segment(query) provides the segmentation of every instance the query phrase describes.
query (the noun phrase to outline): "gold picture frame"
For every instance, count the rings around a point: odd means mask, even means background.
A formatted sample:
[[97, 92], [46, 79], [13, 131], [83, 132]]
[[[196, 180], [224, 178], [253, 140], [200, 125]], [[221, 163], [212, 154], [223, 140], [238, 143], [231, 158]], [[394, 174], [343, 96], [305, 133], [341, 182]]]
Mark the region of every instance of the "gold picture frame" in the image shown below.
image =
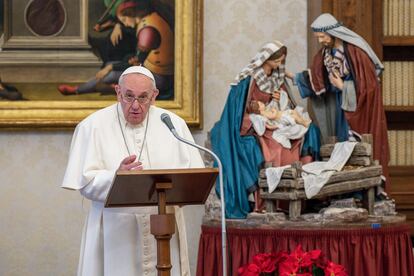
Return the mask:
[[[156, 105], [174, 112], [185, 120], [189, 126], [196, 128], [202, 128], [202, 100], [201, 82], [202, 72], [201, 66], [202, 60], [202, 0], [175, 0], [175, 65], [174, 100], [157, 101]], [[35, 101], [0, 101], [0, 128], [15, 129], [25, 129], [41, 128], [45, 129], [56, 128], [72, 128], [83, 119], [94, 111], [114, 103], [112, 100], [101, 100], [97, 101], [87, 100], [67, 100], [63, 101], [55, 100], [37, 100]], [[8, 0], [4, 0], [4, 3], [8, 3]], [[79, 3], [84, 3], [84, 0]], [[6, 21], [7, 16], [5, 12]]]

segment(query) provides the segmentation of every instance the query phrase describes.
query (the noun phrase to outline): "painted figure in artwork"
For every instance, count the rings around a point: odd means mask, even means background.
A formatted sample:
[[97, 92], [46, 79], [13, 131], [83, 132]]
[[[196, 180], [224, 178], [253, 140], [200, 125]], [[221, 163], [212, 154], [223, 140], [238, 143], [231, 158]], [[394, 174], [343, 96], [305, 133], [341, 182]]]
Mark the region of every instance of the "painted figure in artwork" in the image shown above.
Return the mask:
[[[287, 48], [277, 40], [264, 45], [252, 60], [237, 76], [235, 82], [232, 86], [226, 104], [219, 122], [217, 122], [211, 132], [211, 139], [213, 151], [221, 158], [226, 173], [223, 178], [226, 195], [226, 218], [244, 218], [251, 210], [248, 201], [248, 195], [257, 189], [258, 172], [263, 161], [270, 163], [277, 167], [287, 165], [299, 160], [302, 155], [318, 155], [319, 149], [318, 130], [313, 124], [309, 124], [310, 120], [306, 122], [307, 128], [306, 134], [301, 133], [299, 139], [287, 140], [291, 144], [285, 147], [273, 137], [274, 129], [267, 127], [258, 131], [252, 116], [251, 103], [261, 103], [265, 106], [269, 105], [274, 107], [278, 107], [280, 111], [295, 110], [296, 104], [290, 86], [286, 79], [284, 66], [287, 53]], [[292, 119], [291, 123], [304, 127]], [[316, 139], [308, 139], [312, 136]]]
[[[76, 86], [63, 85], [59, 86], [59, 91], [65, 95], [69, 95], [96, 92], [101, 87], [106, 86], [108, 91], [113, 91], [113, 84], [116, 83], [121, 72], [132, 65], [142, 65], [149, 69], [154, 75], [160, 91], [158, 98], [162, 100], [171, 99], [174, 97], [174, 46], [173, 13], [170, 6], [166, 5], [159, 1], [149, 0], [132, 0], [128, 1], [117, 1], [111, 6], [107, 8], [116, 8], [115, 14], [117, 19], [110, 37], [110, 48], [120, 47], [125, 44], [124, 39], [125, 29], [129, 31], [125, 34], [134, 45], [134, 49], [125, 51], [124, 55], [120, 60], [112, 61], [109, 57], [103, 58], [104, 62], [103, 68], [96, 74], [95, 78], [84, 84]], [[95, 26], [95, 30], [100, 30], [114, 23], [110, 20]], [[131, 39], [131, 29], [133, 33], [133, 37]], [[112, 52], [108, 51], [106, 55]]]
[[135, 53], [137, 42], [136, 34], [134, 29], [124, 25], [120, 20], [121, 15], [118, 9], [119, 7], [126, 0], [103, 0], [106, 9], [103, 15], [98, 20], [93, 29], [97, 32], [106, 32], [107, 36], [102, 37], [91, 35], [89, 37], [89, 42], [97, 54], [102, 60], [104, 64], [116, 63], [122, 61], [125, 56], [134, 55]]
[[0, 78], [0, 99], [8, 100], [12, 101], [19, 100], [23, 100], [22, 94], [13, 86], [8, 85], [2, 82]]
[[379, 77], [384, 67], [372, 49], [362, 37], [344, 26], [330, 14], [322, 14], [310, 25], [315, 35], [322, 47], [315, 56], [309, 70], [297, 74], [287, 73], [297, 84], [302, 97], [310, 100], [315, 116], [316, 122], [320, 128], [323, 140], [330, 136], [336, 136], [339, 142], [348, 140], [353, 133], [366, 134], [370, 133], [373, 137], [374, 158], [383, 166], [383, 173], [389, 184], [388, 170], [389, 152], [386, 120], [382, 100]]

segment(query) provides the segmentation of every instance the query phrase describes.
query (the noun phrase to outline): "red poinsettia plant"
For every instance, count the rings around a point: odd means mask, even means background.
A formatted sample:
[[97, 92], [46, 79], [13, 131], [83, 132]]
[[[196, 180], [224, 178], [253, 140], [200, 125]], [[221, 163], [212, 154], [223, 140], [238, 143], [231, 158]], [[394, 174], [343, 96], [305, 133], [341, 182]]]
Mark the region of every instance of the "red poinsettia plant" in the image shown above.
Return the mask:
[[252, 262], [238, 269], [239, 276], [262, 276], [266, 275], [277, 276], [348, 276], [348, 275], [345, 269], [342, 265], [336, 264], [326, 259], [320, 250], [314, 250], [307, 252], [303, 252], [301, 245], [298, 245], [294, 251], [289, 254], [285, 252], [273, 253], [262, 253], [254, 256]]

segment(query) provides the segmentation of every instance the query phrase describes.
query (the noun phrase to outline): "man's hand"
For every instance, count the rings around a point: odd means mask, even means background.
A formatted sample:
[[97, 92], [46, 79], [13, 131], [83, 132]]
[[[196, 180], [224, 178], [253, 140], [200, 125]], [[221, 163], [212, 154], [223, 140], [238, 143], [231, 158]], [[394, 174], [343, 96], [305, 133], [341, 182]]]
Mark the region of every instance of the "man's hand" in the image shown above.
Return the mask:
[[341, 78], [338, 74], [338, 73], [334, 71], [334, 72], [329, 75], [329, 79], [332, 85], [333, 85], [338, 88], [338, 89], [343, 90], [343, 88], [344, 84], [342, 79]]
[[115, 46], [116, 46], [122, 38], [122, 32], [121, 25], [120, 23], [116, 23], [111, 34], [110, 39], [114, 47]]
[[102, 29], [100, 24], [96, 24], [93, 29], [97, 32], [100, 32]]
[[112, 71], [113, 67], [112, 68], [112, 64], [110, 64], [106, 66], [102, 69], [96, 73], [96, 78], [99, 80], [103, 79], [108, 73]]
[[140, 66], [141, 64], [139, 61], [137, 56], [132, 56], [134, 57], [129, 58], [128, 63], [129, 65], [134, 66]]
[[138, 161], [134, 162], [135, 161], [137, 156], [135, 155], [131, 155], [122, 160], [118, 169], [119, 170], [125, 171], [126, 170], [142, 170], [143, 168], [142, 163]]

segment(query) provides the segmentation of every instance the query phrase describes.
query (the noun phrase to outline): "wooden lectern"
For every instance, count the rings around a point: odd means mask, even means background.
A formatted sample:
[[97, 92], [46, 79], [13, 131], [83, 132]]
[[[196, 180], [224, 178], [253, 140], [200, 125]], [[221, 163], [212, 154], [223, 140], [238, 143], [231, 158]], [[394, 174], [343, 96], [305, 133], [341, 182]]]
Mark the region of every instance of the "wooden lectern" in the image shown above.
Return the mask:
[[170, 240], [175, 231], [175, 219], [174, 214], [166, 214], [166, 205], [187, 205], [204, 204], [210, 192], [218, 174], [218, 169], [206, 168], [198, 169], [180, 169], [158, 170], [126, 171], [118, 171], [114, 179], [105, 202], [105, 208], [116, 207], [158, 206], [158, 215], [150, 215], [150, 226], [151, 234], [154, 235], [157, 241], [157, 268], [159, 276], [165, 276], [170, 275], [171, 266], [170, 249]]

